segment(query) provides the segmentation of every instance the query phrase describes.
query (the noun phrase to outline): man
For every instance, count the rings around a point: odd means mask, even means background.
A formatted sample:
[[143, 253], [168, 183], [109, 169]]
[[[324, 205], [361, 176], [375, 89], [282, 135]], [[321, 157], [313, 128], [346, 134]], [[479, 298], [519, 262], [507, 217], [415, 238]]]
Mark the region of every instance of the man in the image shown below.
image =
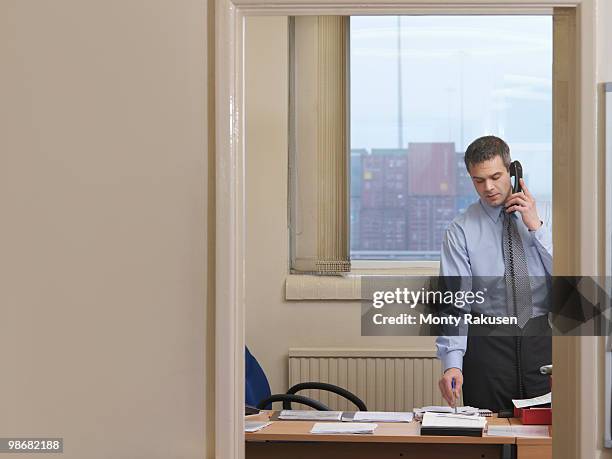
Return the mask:
[[[547, 281], [552, 273], [552, 242], [550, 226], [540, 219], [534, 198], [521, 178], [520, 183], [523, 191], [513, 194], [509, 169], [511, 161], [509, 147], [501, 138], [486, 136], [475, 140], [466, 150], [465, 164], [480, 199], [454, 220], [447, 229], [441, 249], [441, 275], [460, 278], [463, 286], [476, 291], [475, 283], [486, 284], [487, 280], [496, 280], [501, 289], [490, 288], [483, 304], [474, 304], [464, 312], [493, 316], [517, 316], [519, 325], [506, 326], [505, 336], [486, 336], [500, 331], [470, 325], [465, 336], [439, 336], [436, 341], [438, 356], [441, 360], [444, 373], [438, 383], [443, 397], [450, 405], [454, 405], [462, 390], [465, 404], [495, 411], [512, 407], [511, 399], [533, 397], [548, 392], [548, 379], [539, 374], [539, 366], [551, 363], [551, 340], [547, 317], [548, 309]], [[512, 291], [510, 285], [524, 287]]]

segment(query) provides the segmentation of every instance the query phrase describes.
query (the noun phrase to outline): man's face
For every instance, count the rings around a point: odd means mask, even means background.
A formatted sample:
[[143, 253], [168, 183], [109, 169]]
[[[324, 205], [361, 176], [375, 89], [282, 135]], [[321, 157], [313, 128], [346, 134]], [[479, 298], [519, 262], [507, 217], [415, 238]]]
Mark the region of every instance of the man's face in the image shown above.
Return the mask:
[[495, 156], [493, 159], [470, 166], [469, 172], [476, 190], [479, 195], [485, 202], [491, 206], [499, 206], [504, 203], [511, 193], [511, 182], [509, 173], [503, 163], [501, 156]]

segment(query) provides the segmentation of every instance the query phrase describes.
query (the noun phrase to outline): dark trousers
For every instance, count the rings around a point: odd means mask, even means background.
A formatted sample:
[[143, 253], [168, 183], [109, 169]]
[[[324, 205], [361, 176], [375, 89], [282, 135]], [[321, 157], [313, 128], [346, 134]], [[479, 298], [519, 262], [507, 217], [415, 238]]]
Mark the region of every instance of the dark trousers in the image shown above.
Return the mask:
[[522, 331], [515, 326], [499, 327], [478, 326], [470, 325], [466, 352], [463, 362], [463, 397], [465, 405], [481, 408], [487, 408], [495, 412], [513, 406], [511, 399], [530, 398], [545, 394], [550, 391], [549, 376], [540, 374], [539, 367], [552, 363], [552, 339], [546, 316], [541, 316], [530, 320]]

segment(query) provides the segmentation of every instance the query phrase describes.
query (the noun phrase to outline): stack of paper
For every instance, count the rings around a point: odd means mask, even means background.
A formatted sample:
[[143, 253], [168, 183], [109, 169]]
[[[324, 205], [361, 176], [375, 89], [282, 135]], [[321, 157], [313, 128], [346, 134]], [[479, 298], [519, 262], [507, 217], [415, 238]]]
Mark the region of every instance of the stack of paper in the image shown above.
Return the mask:
[[452, 435], [475, 436], [481, 436], [486, 424], [486, 418], [472, 415], [438, 413], [426, 412], [423, 417], [421, 432], [422, 435]]
[[378, 424], [368, 423], [344, 422], [335, 423], [334, 421], [330, 423], [315, 423], [311, 431], [312, 434], [372, 434], [376, 428]]
[[409, 412], [387, 412], [365, 411], [359, 411], [354, 413], [353, 421], [366, 422], [411, 422], [413, 419], [413, 413]]
[[304, 410], [282, 410], [278, 418], [282, 420], [303, 420], [326, 421], [341, 421], [342, 411], [326, 411]]
[[548, 426], [534, 425], [491, 425], [488, 427], [487, 434], [491, 436], [527, 437], [550, 437]]
[[513, 403], [516, 408], [526, 408], [534, 406], [546, 404], [550, 404], [552, 400], [551, 399], [551, 392], [547, 393], [547, 394], [529, 399], [512, 399]]
[[[415, 408], [414, 411], [415, 417], [418, 419], [422, 419], [425, 412], [444, 413], [455, 414], [455, 408], [448, 406], [426, 406], [421, 408]], [[478, 416], [491, 416], [492, 412], [487, 409], [481, 409], [469, 406], [464, 406], [460, 407], [457, 407], [457, 414], [469, 415]]]
[[258, 431], [271, 424], [271, 422], [251, 421], [245, 421], [245, 429], [244, 427], [245, 432], [254, 432]]

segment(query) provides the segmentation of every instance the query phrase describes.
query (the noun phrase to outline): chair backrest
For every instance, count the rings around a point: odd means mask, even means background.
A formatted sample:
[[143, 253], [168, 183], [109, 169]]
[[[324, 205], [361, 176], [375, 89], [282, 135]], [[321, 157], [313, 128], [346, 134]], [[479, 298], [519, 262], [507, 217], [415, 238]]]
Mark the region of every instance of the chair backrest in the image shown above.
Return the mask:
[[[266, 376], [262, 368], [245, 345], [245, 401], [247, 405], [256, 406], [261, 401], [265, 400], [271, 396], [271, 390]], [[271, 404], [264, 408], [267, 409], [271, 409]]]

